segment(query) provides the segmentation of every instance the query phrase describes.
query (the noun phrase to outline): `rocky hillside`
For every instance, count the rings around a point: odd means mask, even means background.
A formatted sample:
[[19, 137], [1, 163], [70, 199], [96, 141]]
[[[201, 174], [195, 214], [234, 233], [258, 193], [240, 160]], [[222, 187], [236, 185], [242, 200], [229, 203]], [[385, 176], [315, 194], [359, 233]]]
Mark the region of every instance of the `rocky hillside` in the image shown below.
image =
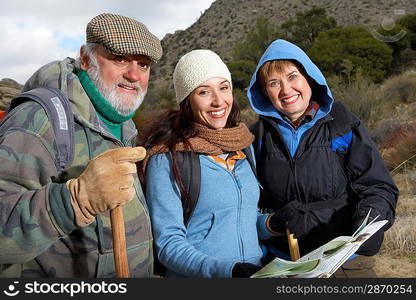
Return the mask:
[[0, 110], [5, 110], [5, 109], [9, 104], [12, 98], [13, 98], [19, 94], [23, 86], [12, 79], [5, 78], [1, 80], [0, 81]]
[[163, 87], [171, 85], [171, 77], [176, 63], [180, 56], [193, 49], [202, 48], [208, 48], [214, 50], [226, 61], [230, 61], [232, 49], [236, 42], [240, 41], [255, 24], [256, 18], [267, 18], [271, 23], [279, 24], [293, 17], [299, 12], [305, 11], [315, 7], [321, 7], [326, 8], [328, 14], [336, 19], [338, 25], [345, 26], [359, 24], [375, 29], [382, 24], [388, 23], [409, 13], [416, 13], [415, 0], [404, 0], [400, 1], [390, 0], [380, 0], [376, 1], [368, 0], [294, 0], [290, 1], [282, 0], [216, 0], [201, 16], [192, 26], [185, 30], [177, 31], [173, 34], [167, 34], [162, 41], [164, 52], [162, 59], [153, 69], [152, 81], [154, 86]]
[[[211, 49], [216, 52], [227, 62], [232, 58], [232, 50], [235, 44], [244, 38], [245, 34], [253, 28], [258, 18], [267, 18], [271, 23], [280, 24], [291, 18], [295, 17], [296, 13], [306, 11], [314, 7], [321, 7], [326, 8], [327, 13], [336, 19], [338, 25], [343, 26], [361, 24], [369, 28], [374, 29], [383, 24], [389, 24], [395, 19], [401, 17], [405, 14], [416, 13], [415, 0], [293, 0], [289, 1], [283, 0], [216, 0], [210, 7], [203, 12], [197, 21], [185, 30], [179, 30], [172, 34], [167, 34], [162, 41], [164, 52], [161, 61], [152, 68], [151, 86], [155, 87], [160, 91], [169, 92], [172, 88], [172, 74], [179, 57], [192, 49], [205, 48]], [[10, 100], [22, 87], [11, 79], [2, 79], [0, 83], [0, 103]], [[148, 95], [148, 102], [153, 102], [158, 95]]]

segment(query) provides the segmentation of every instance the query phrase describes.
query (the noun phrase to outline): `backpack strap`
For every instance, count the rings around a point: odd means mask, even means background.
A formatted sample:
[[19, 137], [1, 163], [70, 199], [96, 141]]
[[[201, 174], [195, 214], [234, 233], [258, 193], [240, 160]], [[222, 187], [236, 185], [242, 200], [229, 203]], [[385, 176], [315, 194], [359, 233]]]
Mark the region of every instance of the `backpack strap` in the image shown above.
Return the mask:
[[[182, 183], [183, 183], [185, 188], [188, 192], [190, 199], [190, 204], [183, 195], [181, 198], [183, 210], [183, 217], [185, 226], [187, 226], [191, 216], [197, 204], [199, 196], [201, 183], [201, 169], [199, 155], [193, 152], [177, 152], [177, 162], [181, 176]], [[248, 147], [242, 150], [246, 156], [247, 159], [254, 174], [257, 178], [256, 168], [253, 153], [250, 147]]]
[[189, 204], [184, 196], [181, 197], [183, 212], [184, 223], [187, 227], [190, 218], [196, 206], [199, 197], [201, 182], [201, 170], [199, 156], [197, 153], [191, 152], [177, 152], [177, 163], [181, 176], [182, 183], [183, 183], [185, 188], [188, 192], [191, 201]]
[[41, 105], [45, 111], [52, 125], [55, 137], [55, 141], [58, 149], [59, 163], [59, 171], [61, 172], [73, 161], [74, 143], [74, 120], [72, 110], [68, 98], [58, 89], [46, 87], [40, 87], [28, 91], [21, 94], [17, 97], [13, 99], [10, 105], [9, 111], [21, 104], [28, 101], [34, 101]]
[[242, 150], [245, 155], [256, 178], [258, 178], [256, 169], [256, 165], [254, 159], [253, 153], [250, 147], [247, 147]]

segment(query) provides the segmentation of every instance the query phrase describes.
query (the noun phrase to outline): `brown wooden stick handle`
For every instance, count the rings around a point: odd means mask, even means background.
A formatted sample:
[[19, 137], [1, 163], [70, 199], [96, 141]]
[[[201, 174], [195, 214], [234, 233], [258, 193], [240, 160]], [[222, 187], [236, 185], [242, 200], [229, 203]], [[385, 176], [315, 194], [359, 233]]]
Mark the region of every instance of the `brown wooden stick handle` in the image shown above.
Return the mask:
[[288, 241], [291, 260], [294, 261], [298, 260], [300, 258], [300, 254], [299, 250], [298, 241], [295, 237], [294, 239], [294, 235], [290, 233], [288, 229], [287, 230], [287, 237]]
[[113, 243], [114, 258], [116, 271], [118, 278], [126, 278], [130, 277], [126, 246], [125, 228], [124, 224], [123, 211], [121, 206], [118, 206], [111, 210], [110, 211], [111, 225], [112, 229]]

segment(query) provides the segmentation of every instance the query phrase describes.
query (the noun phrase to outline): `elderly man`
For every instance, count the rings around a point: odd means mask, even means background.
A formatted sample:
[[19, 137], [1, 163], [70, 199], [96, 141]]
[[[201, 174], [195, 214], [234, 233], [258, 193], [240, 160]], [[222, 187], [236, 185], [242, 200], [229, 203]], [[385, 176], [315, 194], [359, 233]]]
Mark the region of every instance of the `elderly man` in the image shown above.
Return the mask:
[[24, 91], [43, 86], [57, 88], [68, 97], [75, 121], [73, 160], [61, 173], [57, 161], [58, 151], [51, 122], [41, 105], [31, 100], [16, 107], [7, 118], [0, 136], [0, 277], [115, 277], [115, 272], [109, 210], [123, 204], [130, 275], [136, 277], [149, 277], [153, 274], [152, 235], [148, 211], [136, 171], [135, 162], [143, 156], [143, 152], [134, 147], [137, 131], [131, 119], [146, 94], [151, 64], [158, 61], [162, 54], [160, 42], [142, 23], [126, 17], [112, 14], [102, 14], [89, 21], [86, 30], [86, 45], [81, 47], [79, 60], [68, 58], [45, 65], [30, 78], [24, 87]]

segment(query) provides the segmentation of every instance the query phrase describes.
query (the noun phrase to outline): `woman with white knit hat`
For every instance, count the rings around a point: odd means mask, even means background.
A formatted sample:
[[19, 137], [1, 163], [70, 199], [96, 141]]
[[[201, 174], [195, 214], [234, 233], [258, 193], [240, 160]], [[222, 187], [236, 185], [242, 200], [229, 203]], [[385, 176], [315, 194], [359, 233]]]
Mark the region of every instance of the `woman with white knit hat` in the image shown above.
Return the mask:
[[[174, 85], [179, 110], [168, 110], [158, 117], [150, 126], [142, 137], [149, 154], [143, 168], [146, 172], [146, 197], [151, 217], [158, 259], [165, 268], [164, 277], [248, 277], [261, 268], [262, 251], [258, 239], [271, 237], [265, 226], [265, 216], [258, 213], [259, 185], [244, 151], [251, 150], [253, 136], [244, 124], [238, 122], [239, 110], [233, 99], [231, 75], [227, 67], [217, 54], [209, 50], [193, 50], [180, 58], [173, 75]], [[178, 158], [182, 152], [194, 154], [199, 158], [200, 170], [200, 187], [198, 200], [189, 218], [184, 217], [184, 210], [191, 200], [189, 193], [185, 188], [179, 172]]]

